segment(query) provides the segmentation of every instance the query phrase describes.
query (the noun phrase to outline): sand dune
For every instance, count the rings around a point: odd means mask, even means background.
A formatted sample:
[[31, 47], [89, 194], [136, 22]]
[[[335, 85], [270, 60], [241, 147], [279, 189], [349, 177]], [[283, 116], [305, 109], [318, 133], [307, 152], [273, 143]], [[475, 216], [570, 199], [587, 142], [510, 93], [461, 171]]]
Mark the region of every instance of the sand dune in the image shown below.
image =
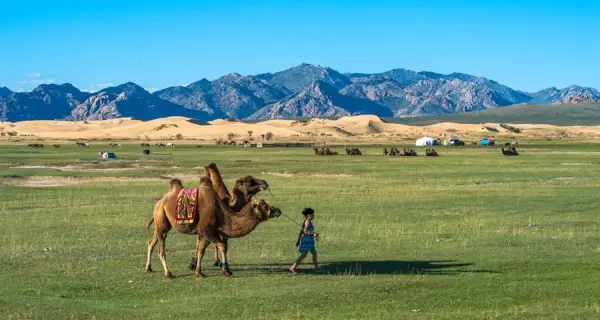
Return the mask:
[[[308, 139], [325, 138], [350, 140], [370, 138], [374, 140], [395, 137], [402, 139], [414, 139], [425, 135], [443, 139], [452, 136], [461, 137], [506, 136], [547, 138], [555, 136], [577, 139], [600, 139], [600, 126], [581, 126], [561, 127], [549, 125], [517, 125], [524, 131], [517, 136], [495, 123], [475, 124], [442, 123], [426, 126], [411, 126], [387, 123], [372, 115], [360, 115], [332, 120], [315, 118], [308, 121], [280, 120], [272, 120], [256, 123], [248, 123], [225, 120], [215, 120], [208, 123], [201, 123], [185, 117], [171, 117], [145, 121], [129, 118], [95, 121], [78, 121], [74, 122], [49, 120], [37, 121], [26, 121], [14, 123], [0, 122], [0, 132], [17, 132], [19, 137], [31, 137], [61, 139], [143, 139], [159, 140], [172, 138], [181, 133], [185, 139], [212, 141], [224, 139], [244, 140], [250, 136], [257, 138], [264, 134], [270, 133], [277, 139]], [[4, 134], [2, 139], [8, 139], [8, 135]]]

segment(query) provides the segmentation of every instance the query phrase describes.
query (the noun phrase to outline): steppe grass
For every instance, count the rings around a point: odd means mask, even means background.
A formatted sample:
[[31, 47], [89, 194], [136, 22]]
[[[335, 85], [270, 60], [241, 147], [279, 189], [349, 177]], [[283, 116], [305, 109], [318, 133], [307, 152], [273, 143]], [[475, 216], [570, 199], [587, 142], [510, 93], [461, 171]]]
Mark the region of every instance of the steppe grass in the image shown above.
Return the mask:
[[[186, 146], [152, 151], [155, 155], [143, 156], [139, 144], [115, 149], [118, 159], [103, 162], [96, 153], [110, 149], [98, 144], [86, 150], [63, 145], [60, 149], [33, 150], [22, 146], [0, 146], [0, 319], [437, 319], [600, 319], [600, 277], [598, 259], [600, 252], [600, 145], [581, 143], [527, 143], [522, 145], [520, 157], [503, 157], [498, 148], [438, 148], [439, 158], [424, 157], [421, 148], [419, 158], [381, 157], [382, 146], [362, 146], [365, 156], [316, 157], [310, 149], [283, 149]], [[301, 221], [300, 211], [306, 206], [315, 207], [319, 254], [324, 274], [311, 274], [309, 264], [303, 265], [297, 276], [286, 271], [297, 255], [294, 245], [299, 228], [283, 217], [264, 223], [247, 237], [230, 240], [230, 260], [235, 276], [224, 279], [205, 256], [206, 279], [197, 280], [187, 268], [194, 251], [194, 237], [171, 232], [167, 240], [167, 258], [176, 279], [164, 279], [156, 251], [153, 260], [154, 274], [143, 273], [148, 235], [143, 226], [150, 219], [153, 205], [168, 189], [167, 177], [180, 176], [187, 187], [194, 187], [204, 165], [216, 161], [230, 188], [234, 179], [249, 174], [268, 180], [273, 194], [263, 193], [260, 197], [281, 208], [292, 220]], [[42, 188], [27, 186], [29, 179], [49, 179], [68, 176], [81, 183]]]

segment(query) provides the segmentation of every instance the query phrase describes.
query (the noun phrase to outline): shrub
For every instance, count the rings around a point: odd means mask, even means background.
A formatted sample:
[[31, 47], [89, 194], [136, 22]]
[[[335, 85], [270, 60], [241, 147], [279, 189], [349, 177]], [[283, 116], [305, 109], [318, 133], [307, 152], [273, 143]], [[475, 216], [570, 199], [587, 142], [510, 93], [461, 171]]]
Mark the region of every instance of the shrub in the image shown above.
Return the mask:
[[273, 137], [273, 133], [271, 132], [266, 132], [264, 136], [266, 140], [271, 140]]
[[251, 131], [248, 131], [248, 137], [252, 137], [253, 131], [249, 130]]
[[177, 141], [178, 140], [182, 140], [183, 139], [183, 135], [180, 133], [179, 132], [176, 136]]
[[236, 134], [231, 132], [227, 134], [228, 141], [229, 140], [233, 140], [236, 136]]

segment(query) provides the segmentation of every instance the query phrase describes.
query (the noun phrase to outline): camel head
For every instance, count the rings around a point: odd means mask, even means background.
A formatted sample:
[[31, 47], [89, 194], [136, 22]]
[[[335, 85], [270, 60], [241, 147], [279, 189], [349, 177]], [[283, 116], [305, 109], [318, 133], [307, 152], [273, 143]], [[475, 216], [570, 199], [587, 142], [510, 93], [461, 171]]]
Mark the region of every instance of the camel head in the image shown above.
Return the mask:
[[234, 186], [234, 190], [240, 190], [244, 195], [247, 200], [249, 200], [254, 196], [261, 191], [267, 190], [269, 187], [268, 183], [264, 180], [256, 178], [252, 176], [247, 176], [237, 180]]
[[258, 200], [254, 200], [252, 203], [253, 210], [255, 215], [259, 220], [264, 221], [281, 216], [283, 212], [278, 207], [271, 206], [262, 199]]

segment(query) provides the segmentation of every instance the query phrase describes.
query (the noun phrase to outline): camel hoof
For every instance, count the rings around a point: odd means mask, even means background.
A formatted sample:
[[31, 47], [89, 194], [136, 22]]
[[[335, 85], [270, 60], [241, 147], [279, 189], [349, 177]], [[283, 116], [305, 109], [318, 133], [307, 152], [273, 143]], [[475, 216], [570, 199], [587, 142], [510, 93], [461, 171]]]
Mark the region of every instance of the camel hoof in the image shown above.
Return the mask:
[[172, 276], [171, 272], [169, 272], [165, 274], [165, 277], [171, 279], [172, 277]]
[[149, 266], [147, 266], [145, 270], [147, 273], [152, 273], [153, 271], [151, 267]]
[[217, 260], [217, 261], [214, 262], [214, 266], [218, 267], [222, 267], [222, 263], [221, 262]]
[[198, 273], [200, 274], [196, 274], [195, 278], [198, 280], [204, 278], [206, 278], [206, 275], [202, 273]]
[[232, 270], [227, 269], [223, 269], [222, 272], [222, 273], [225, 277], [229, 277], [233, 275], [234, 274], [230, 271]]

